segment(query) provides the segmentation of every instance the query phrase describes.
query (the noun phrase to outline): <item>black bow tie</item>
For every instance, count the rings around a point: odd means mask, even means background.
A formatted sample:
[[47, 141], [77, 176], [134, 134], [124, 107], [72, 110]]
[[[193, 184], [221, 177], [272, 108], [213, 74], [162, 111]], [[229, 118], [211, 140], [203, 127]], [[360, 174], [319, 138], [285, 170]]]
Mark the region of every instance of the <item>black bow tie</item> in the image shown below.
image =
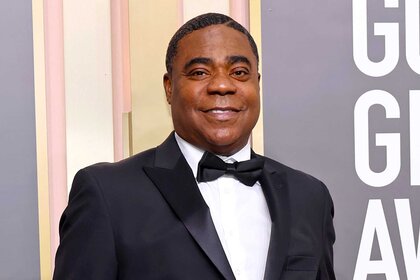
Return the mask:
[[198, 165], [197, 177], [197, 181], [200, 182], [212, 181], [226, 174], [230, 174], [236, 177], [239, 181], [248, 186], [253, 186], [260, 177], [262, 173], [262, 169], [264, 165], [264, 160], [261, 158], [254, 158], [250, 160], [240, 162], [228, 163], [225, 162], [214, 154], [207, 152], [205, 152]]

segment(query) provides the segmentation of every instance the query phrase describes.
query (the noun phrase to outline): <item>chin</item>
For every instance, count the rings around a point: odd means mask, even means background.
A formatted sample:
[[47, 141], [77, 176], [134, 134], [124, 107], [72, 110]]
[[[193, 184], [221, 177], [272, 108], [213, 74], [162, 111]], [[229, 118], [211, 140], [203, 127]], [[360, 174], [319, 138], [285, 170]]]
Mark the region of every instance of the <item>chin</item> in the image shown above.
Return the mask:
[[244, 140], [243, 137], [232, 137], [232, 135], [228, 135], [230, 136], [225, 136], [211, 137], [209, 140], [210, 147], [212, 151], [218, 154], [226, 155], [230, 155], [237, 152], [238, 151], [246, 145], [248, 137], [247, 136]]
[[223, 131], [217, 131], [208, 136], [209, 142], [214, 143], [212, 144], [224, 146], [225, 145], [229, 145], [238, 141], [239, 139], [239, 137], [235, 133]]

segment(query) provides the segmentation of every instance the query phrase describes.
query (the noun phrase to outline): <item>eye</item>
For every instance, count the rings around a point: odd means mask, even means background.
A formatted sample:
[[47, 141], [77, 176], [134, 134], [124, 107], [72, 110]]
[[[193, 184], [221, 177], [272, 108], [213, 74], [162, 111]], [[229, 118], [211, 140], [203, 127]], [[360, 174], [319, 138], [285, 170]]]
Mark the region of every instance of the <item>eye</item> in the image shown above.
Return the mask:
[[209, 74], [209, 72], [207, 70], [203, 69], [195, 69], [187, 73], [187, 75], [190, 79], [199, 80], [206, 78]]
[[235, 69], [231, 72], [231, 76], [237, 79], [241, 79], [242, 80], [247, 78], [249, 73], [250, 72], [246, 69], [240, 68], [239, 69]]
[[195, 71], [194, 71], [189, 75], [194, 76], [202, 76], [207, 74], [203, 71], [199, 70]]
[[241, 76], [246, 74], [246, 72], [242, 70], [237, 70], [239, 71], [236, 71], [232, 74], [236, 76]]

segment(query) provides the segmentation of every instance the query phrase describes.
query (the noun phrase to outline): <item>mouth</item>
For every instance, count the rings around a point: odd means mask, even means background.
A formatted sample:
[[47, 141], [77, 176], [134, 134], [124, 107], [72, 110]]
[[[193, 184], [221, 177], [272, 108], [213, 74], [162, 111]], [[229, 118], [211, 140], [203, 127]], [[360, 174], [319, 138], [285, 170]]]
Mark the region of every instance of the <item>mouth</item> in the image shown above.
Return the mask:
[[219, 121], [227, 121], [237, 117], [238, 113], [242, 111], [241, 109], [233, 107], [214, 107], [216, 108], [212, 108], [202, 111], [207, 114], [206, 115]]
[[220, 114], [232, 112], [235, 113], [242, 111], [240, 109], [232, 107], [214, 107], [216, 108], [207, 109], [209, 110], [204, 110], [205, 113], [209, 113]]

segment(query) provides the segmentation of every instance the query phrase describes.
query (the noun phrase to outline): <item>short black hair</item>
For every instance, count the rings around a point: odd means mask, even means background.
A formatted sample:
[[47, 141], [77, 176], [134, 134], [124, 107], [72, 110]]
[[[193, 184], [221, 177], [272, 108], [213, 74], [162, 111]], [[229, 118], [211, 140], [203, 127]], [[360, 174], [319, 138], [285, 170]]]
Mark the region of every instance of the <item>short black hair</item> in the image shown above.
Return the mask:
[[178, 46], [178, 42], [187, 35], [195, 31], [209, 26], [214, 25], [222, 24], [232, 28], [246, 35], [250, 44], [252, 50], [257, 60], [257, 65], [259, 61], [259, 58], [257, 46], [254, 40], [248, 31], [240, 24], [234, 20], [230, 17], [223, 14], [215, 13], [207, 13], [198, 16], [190, 20], [180, 27], [173, 36], [170, 41], [167, 49], [166, 56], [166, 69], [169, 74], [172, 72], [173, 61], [176, 54]]

